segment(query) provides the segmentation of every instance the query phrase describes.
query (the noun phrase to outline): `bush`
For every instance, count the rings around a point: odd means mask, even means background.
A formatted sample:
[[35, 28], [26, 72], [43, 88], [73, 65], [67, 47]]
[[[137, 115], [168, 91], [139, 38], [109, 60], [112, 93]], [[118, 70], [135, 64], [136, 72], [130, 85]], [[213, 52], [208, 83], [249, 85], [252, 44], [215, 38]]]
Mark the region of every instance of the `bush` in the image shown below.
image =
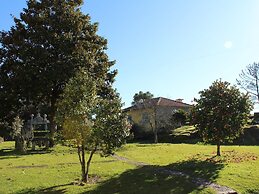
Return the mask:
[[147, 133], [147, 130], [145, 128], [140, 125], [136, 124], [133, 124], [131, 129], [130, 132], [132, 135], [133, 133], [134, 139], [141, 139], [139, 140], [145, 139], [150, 136], [152, 139], [153, 135], [152, 131], [148, 131]]
[[234, 140], [233, 144], [244, 145], [259, 145], [259, 126], [257, 125], [253, 125], [244, 129], [244, 133], [238, 138], [235, 140]]

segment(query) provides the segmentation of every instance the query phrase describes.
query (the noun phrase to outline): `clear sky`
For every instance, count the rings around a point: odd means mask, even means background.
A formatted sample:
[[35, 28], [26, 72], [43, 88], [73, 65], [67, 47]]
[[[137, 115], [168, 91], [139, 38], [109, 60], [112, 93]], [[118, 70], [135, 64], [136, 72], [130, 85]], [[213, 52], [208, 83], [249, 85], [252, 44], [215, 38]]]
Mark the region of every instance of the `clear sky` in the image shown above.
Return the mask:
[[[93, 22], [99, 22], [99, 30], [98, 34], [108, 39], [108, 54], [111, 60], [117, 60], [116, 67], [119, 72], [115, 85], [126, 107], [130, 105], [133, 95], [139, 91], [149, 91], [155, 95], [173, 99], [183, 98], [185, 102], [190, 103], [194, 97], [198, 97], [198, 92], [210, 86], [213, 81], [220, 78], [233, 84], [241, 71], [249, 64], [259, 61], [259, 0], [157, 0], [87, 0], [82, 8], [83, 13], [89, 13]], [[8, 30], [13, 24], [11, 14], [17, 16], [26, 5], [26, 0], [1, 0], [0, 13], [0, 30]]]

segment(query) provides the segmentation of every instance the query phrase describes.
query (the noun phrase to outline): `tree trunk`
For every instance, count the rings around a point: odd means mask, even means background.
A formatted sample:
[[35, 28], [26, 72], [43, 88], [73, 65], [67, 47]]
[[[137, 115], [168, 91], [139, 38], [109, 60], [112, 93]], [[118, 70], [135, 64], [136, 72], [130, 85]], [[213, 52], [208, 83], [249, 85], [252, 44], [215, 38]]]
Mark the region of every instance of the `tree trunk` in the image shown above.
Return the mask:
[[87, 183], [89, 179], [89, 171], [92, 158], [94, 153], [95, 153], [97, 149], [95, 146], [95, 149], [90, 152], [90, 154], [89, 158], [87, 162], [87, 165], [84, 164], [86, 164], [85, 161], [85, 150], [83, 146], [78, 146], [78, 155], [81, 166], [81, 169], [82, 177], [81, 181]]
[[78, 149], [78, 155], [81, 166], [81, 181], [83, 182], [87, 182], [86, 178], [85, 161], [85, 151], [83, 146], [79, 146], [77, 147]]
[[154, 129], [154, 143], [158, 143], [158, 140], [157, 129]]
[[158, 128], [157, 123], [157, 109], [155, 104], [154, 109], [154, 142], [155, 144], [158, 143], [158, 133], [157, 135], [158, 131], [157, 126]]
[[217, 156], [218, 156], [222, 155], [220, 153], [220, 141], [218, 141], [217, 146]]
[[85, 163], [85, 150], [83, 146], [81, 146], [82, 159], [81, 157], [82, 161], [81, 164], [82, 178], [82, 182], [87, 182], [88, 181], [86, 176]]
[[87, 165], [85, 175], [85, 179], [87, 183], [89, 179], [89, 171], [92, 158], [94, 153], [95, 153], [96, 149], [95, 149], [91, 151], [90, 154], [88, 161], [87, 160]]
[[81, 172], [82, 178], [83, 180], [83, 176], [85, 171], [83, 168], [83, 164], [82, 160], [81, 151], [82, 150], [81, 146], [77, 146], [77, 150], [78, 156], [80, 162], [81, 168]]

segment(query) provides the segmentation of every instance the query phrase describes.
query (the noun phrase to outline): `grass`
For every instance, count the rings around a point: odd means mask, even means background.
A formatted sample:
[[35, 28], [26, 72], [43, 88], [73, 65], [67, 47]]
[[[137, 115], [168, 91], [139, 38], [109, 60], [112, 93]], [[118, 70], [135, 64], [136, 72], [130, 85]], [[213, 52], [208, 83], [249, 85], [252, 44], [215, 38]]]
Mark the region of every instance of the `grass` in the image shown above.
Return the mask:
[[[111, 157], [103, 158], [98, 155], [95, 155], [92, 163], [90, 175], [92, 176], [97, 175], [101, 178], [97, 183], [84, 186], [73, 185], [72, 183], [80, 177], [80, 167], [75, 149], [58, 145], [54, 149], [47, 151], [30, 152], [25, 155], [18, 155], [13, 151], [14, 143], [12, 142], [5, 142], [0, 144], [0, 193], [15, 193], [19, 194], [48, 193], [52, 194], [71, 193], [112, 194], [116, 193], [120, 194], [135, 193], [147, 194], [168, 193], [213, 193], [212, 189], [201, 188], [191, 183], [189, 179], [163, 174], [157, 171], [157, 166], [136, 167], [116, 160]], [[130, 147], [126, 146], [124, 149], [128, 150]], [[123, 153], [122, 149], [119, 153]]]
[[219, 184], [228, 186], [234, 189], [240, 193], [259, 193], [259, 146], [222, 146], [222, 158], [215, 157], [216, 146], [208, 145], [173, 144], [159, 144], [155, 145], [145, 144], [129, 144], [120, 151], [120, 155], [135, 160], [149, 163], [155, 165], [165, 166], [173, 170], [177, 170], [185, 172], [191, 176], [204, 178], [215, 182]]
[[[214, 193], [211, 189], [199, 187], [193, 184], [190, 179], [192, 177], [200, 177], [231, 187], [241, 193], [259, 193], [259, 147], [253, 146], [222, 146], [223, 155], [221, 158], [213, 157], [215, 154], [215, 146], [205, 145], [175, 144], [128, 144], [116, 152], [117, 154], [137, 161], [145, 162], [151, 164], [151, 166], [137, 167], [118, 161], [111, 157], [103, 158], [98, 155], [94, 156], [90, 174], [92, 176], [97, 175], [101, 178], [97, 183], [84, 186], [80, 186], [71, 184], [80, 177], [80, 167], [75, 149], [58, 145], [53, 149], [49, 151], [45, 151], [31, 152], [26, 155], [17, 155], [13, 150], [13, 142], [5, 142], [0, 144], [0, 193], [16, 193], [20, 194], [31, 193], [76, 193], [111, 194], [115, 193], [119, 194], [136, 193], [161, 193], [165, 194], [170, 193]], [[169, 176], [158, 171], [163, 166], [175, 170], [179, 170], [188, 173], [190, 177]]]
[[[93, 189], [97, 185], [92, 185], [84, 187], [70, 185], [73, 181], [80, 177], [80, 165], [75, 150], [69, 147], [57, 146], [51, 152], [47, 153], [42, 152], [38, 153], [37, 152], [26, 155], [16, 155], [11, 148], [13, 147], [13, 143], [7, 142], [0, 144], [0, 162], [0, 169], [1, 173], [0, 178], [0, 193], [65, 193], [63, 192], [72, 193], [78, 193]], [[102, 180], [105, 180], [120, 174], [126, 170], [134, 169], [134, 167], [127, 164], [115, 161], [111, 158], [102, 158], [97, 155], [93, 158], [92, 168], [92, 172], [101, 176]]]

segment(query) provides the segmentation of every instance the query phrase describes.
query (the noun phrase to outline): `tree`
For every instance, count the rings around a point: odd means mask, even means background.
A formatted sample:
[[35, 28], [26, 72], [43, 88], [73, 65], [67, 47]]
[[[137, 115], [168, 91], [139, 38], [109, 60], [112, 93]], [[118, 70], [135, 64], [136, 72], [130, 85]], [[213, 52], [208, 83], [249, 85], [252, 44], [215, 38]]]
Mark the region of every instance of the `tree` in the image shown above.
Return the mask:
[[0, 52], [0, 101], [1, 105], [0, 114], [0, 122], [11, 122], [16, 115], [30, 115], [33, 106], [33, 110], [45, 109], [51, 124], [51, 129], [52, 145], [55, 128], [54, 118], [57, 108], [57, 101], [69, 79], [74, 76], [76, 71], [81, 67], [85, 68], [92, 79], [96, 80], [96, 85], [99, 85], [96, 92], [100, 95], [108, 95], [109, 87], [114, 80], [117, 71], [110, 71], [110, 67], [114, 65], [114, 61], [109, 61], [107, 54], [105, 52], [107, 48], [107, 40], [97, 35], [98, 26], [97, 23], [91, 23], [89, 15], [84, 15], [79, 8], [83, 4], [83, 0], [27, 0], [27, 6], [20, 15], [20, 18], [14, 18], [15, 25], [7, 32], [2, 31], [0, 35], [0, 41], [1, 45]]
[[138, 103], [143, 102], [146, 100], [152, 99], [154, 95], [149, 92], [150, 91], [145, 92], [139, 91], [139, 92], [134, 94], [133, 99], [132, 105], [134, 105]]
[[192, 111], [192, 116], [193, 122], [196, 126], [200, 132], [203, 138], [207, 142], [217, 143], [217, 155], [220, 156], [220, 145], [224, 142], [232, 141], [234, 139], [239, 136], [245, 123], [246, 123], [251, 110], [252, 110], [252, 104], [250, 100], [248, 95], [243, 94], [235, 87], [230, 85], [230, 83], [216, 80], [209, 88], [199, 92], [200, 98], [195, 100], [196, 104]]
[[[56, 118], [57, 122], [61, 124], [63, 128], [63, 134], [66, 140], [72, 140], [77, 147], [79, 160], [81, 165], [82, 178], [82, 182], [88, 182], [89, 169], [92, 158], [94, 154], [97, 150], [104, 156], [112, 154], [113, 150], [123, 144], [128, 134], [129, 130], [126, 117], [121, 109], [122, 107], [120, 100], [114, 90], [110, 88], [109, 98], [98, 95], [97, 90], [97, 86], [95, 82], [88, 74], [87, 70], [83, 69], [79, 69], [78, 73], [72, 78], [70, 80], [65, 87], [64, 91], [61, 98], [58, 103], [57, 115]], [[89, 151], [89, 155], [87, 163], [85, 159], [85, 150]]]
[[240, 79], [238, 79], [236, 80], [238, 85], [243, 89], [256, 98], [259, 103], [259, 63], [254, 63], [248, 65], [244, 71], [243, 69], [241, 73], [239, 76]]

